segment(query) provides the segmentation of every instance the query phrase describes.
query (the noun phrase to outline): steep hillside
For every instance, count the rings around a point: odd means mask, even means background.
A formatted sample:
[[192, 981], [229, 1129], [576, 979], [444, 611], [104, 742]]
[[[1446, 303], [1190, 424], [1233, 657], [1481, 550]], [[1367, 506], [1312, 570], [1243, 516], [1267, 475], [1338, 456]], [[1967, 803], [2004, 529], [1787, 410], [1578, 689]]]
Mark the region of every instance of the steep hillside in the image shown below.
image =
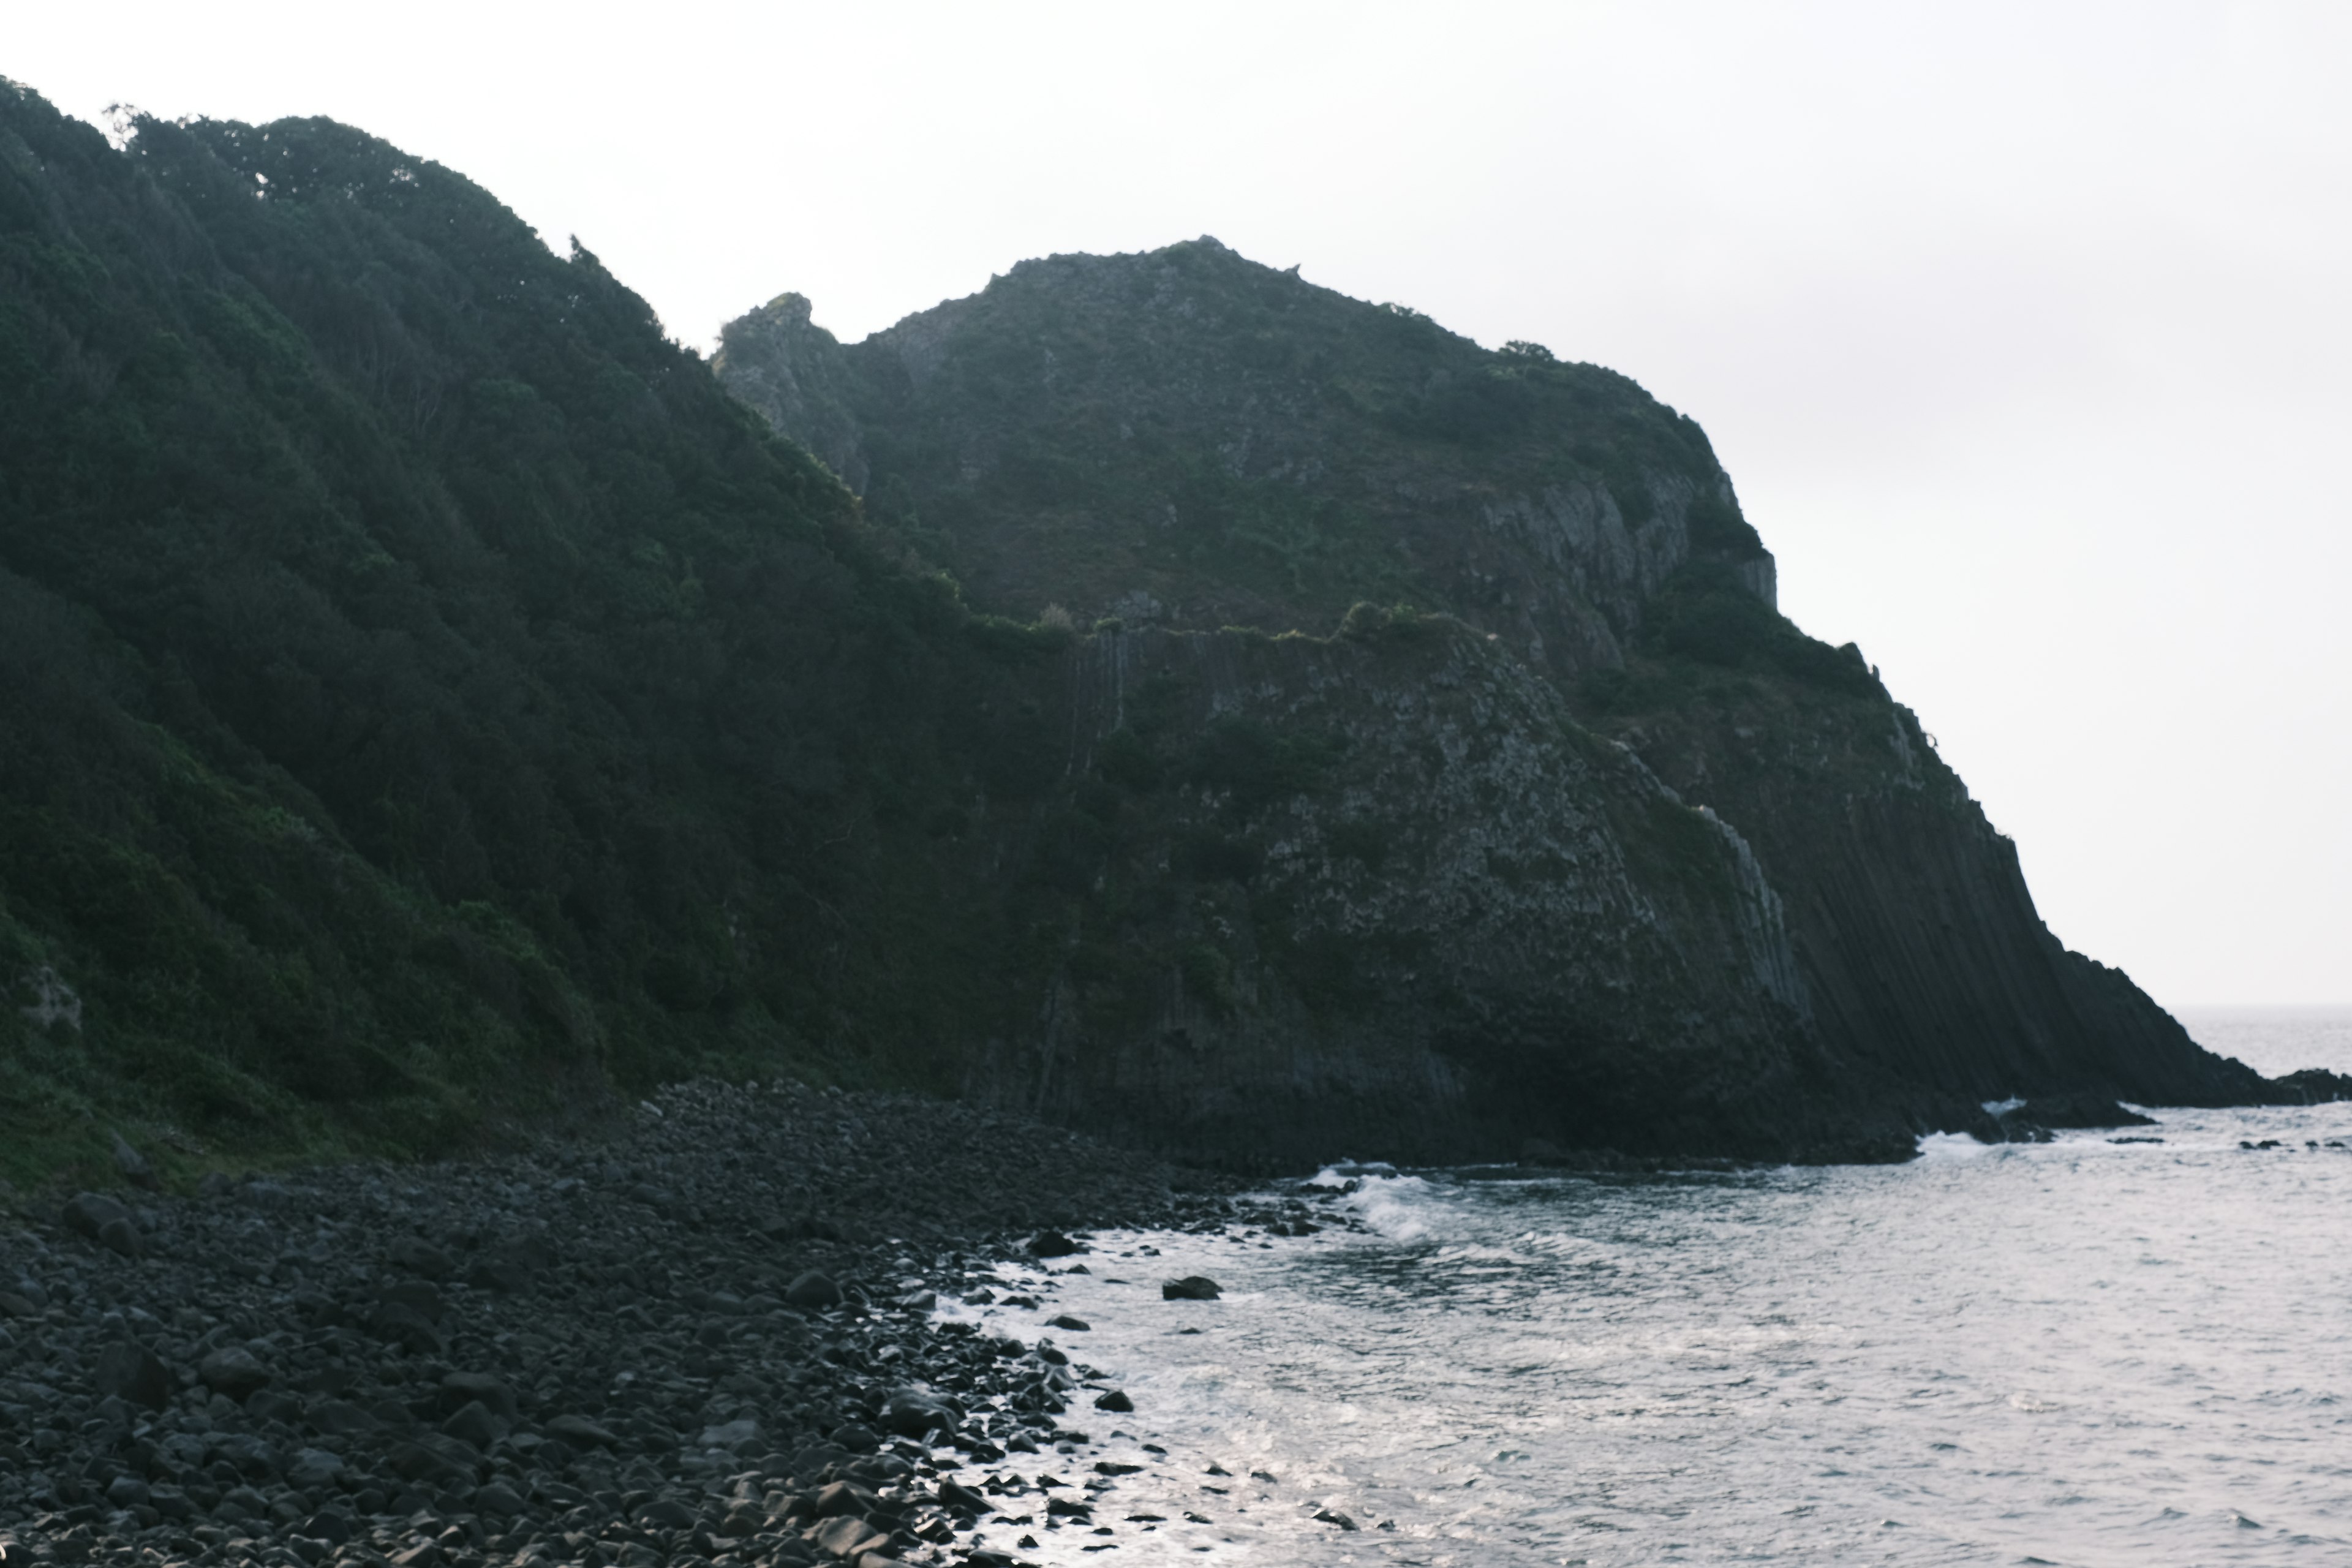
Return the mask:
[[[1812, 1038], [1777, 904], [1742, 839], [1571, 720], [1559, 689], [1458, 617], [1334, 612], [1313, 637], [1067, 626], [975, 614], [908, 542], [937, 537], [907, 515], [877, 530], [835, 476], [743, 408], [583, 249], [562, 257], [461, 177], [331, 122], [139, 124], [122, 150], [11, 87], [0, 98], [0, 1176], [89, 1180], [121, 1131], [170, 1168], [304, 1152], [429, 1150], [693, 1070], [793, 1076], [970, 1092], [1234, 1163], [1298, 1163], [1337, 1153], [1509, 1154], [1524, 1141], [1800, 1156], [1897, 1151], [1907, 1129], [1886, 1100], [1844, 1086]], [[1635, 424], [1688, 472], [1645, 524], [1685, 532], [1708, 465], [1683, 423], [1634, 411]], [[1637, 597], [1557, 602], [1602, 645], [1633, 633]], [[850, 382], [794, 381], [820, 443]], [[1542, 397], [1625, 384], [1528, 363]], [[1600, 496], [1602, 469], [1570, 465], [1561, 481]], [[1453, 342], [1398, 317], [1423, 347]]]
[[1292, 1166], [1338, 1155], [1507, 1158], [1527, 1146], [1774, 1158], [1892, 1158], [2002, 1092], [2210, 1099], [2283, 1093], [2197, 1051], [2123, 979], [2061, 952], [2034, 920], [2012, 857], [1855, 654], [1810, 642], [1771, 610], [1771, 567], [1697, 428], [1610, 372], [1478, 348], [1408, 312], [1353, 303], [1202, 242], [1146, 258], [1056, 259], [846, 349], [789, 298], [729, 332], [722, 383], [584, 249], [560, 255], [463, 178], [341, 125], [140, 122], [121, 149], [21, 89], [0, 86], [0, 1179], [92, 1180], [120, 1131], [178, 1175], [222, 1160], [446, 1148], [695, 1071], [908, 1087], [990, 1100], [1234, 1166]]
[[0, 922], [5, 1159], [22, 1172], [91, 1148], [124, 1116], [182, 1147], [435, 1146], [494, 1116], [740, 1058], [859, 1076], [953, 1081], [930, 1026], [866, 932], [944, 918], [898, 900], [886, 820], [960, 791], [972, 765], [939, 732], [974, 660], [952, 588], [877, 553], [833, 476], [760, 426], [583, 250], [559, 258], [492, 198], [449, 173], [330, 122], [142, 124], [124, 153], [19, 89], [0, 88]]
[[808, 301], [790, 294], [729, 326], [717, 368], [731, 388], [864, 489], [870, 513], [956, 571], [982, 606], [1022, 615], [1057, 605], [1079, 622], [1322, 630], [1355, 599], [1449, 610], [1532, 668], [1581, 722], [1630, 746], [1684, 800], [1713, 808], [1745, 838], [1785, 912], [1812, 1038], [1843, 1072], [1906, 1086], [1931, 1106], [2032, 1093], [2211, 1103], [2268, 1093], [2252, 1073], [2204, 1053], [2123, 975], [2063, 950], [2041, 924], [2006, 842], [1857, 652], [1809, 639], [1774, 611], [1774, 568], [1699, 428], [1621, 376], [1519, 343], [1491, 353], [1407, 310], [1349, 300], [1202, 239], [1134, 257], [1064, 257], [1021, 264], [986, 288], [845, 348], [811, 323]]

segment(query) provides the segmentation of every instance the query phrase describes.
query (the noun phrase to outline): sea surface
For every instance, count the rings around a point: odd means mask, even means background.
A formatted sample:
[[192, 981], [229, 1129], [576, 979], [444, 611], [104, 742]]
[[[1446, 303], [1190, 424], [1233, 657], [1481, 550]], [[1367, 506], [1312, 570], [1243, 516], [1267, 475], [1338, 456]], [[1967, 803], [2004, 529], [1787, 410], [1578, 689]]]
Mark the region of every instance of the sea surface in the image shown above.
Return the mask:
[[[1132, 1415], [1072, 1406], [1097, 1447], [1013, 1459], [1077, 1486], [1101, 1459], [1139, 1465], [1097, 1504], [1096, 1526], [991, 1524], [987, 1542], [1038, 1563], [2131, 1564], [2352, 1563], [2352, 1105], [2286, 1110], [2153, 1112], [2160, 1125], [2010, 1147], [1932, 1137], [1912, 1164], [1607, 1179], [1475, 1170], [1370, 1174], [1335, 1205], [1365, 1224], [1303, 1237], [1101, 1233], [1082, 1273], [1031, 1272], [1038, 1308], [957, 1308], [1024, 1341], [1045, 1335], [1131, 1395]], [[2352, 1069], [2352, 1011], [2198, 1013], [2185, 1020], [2201, 1041], [2274, 1073], [2307, 1065]], [[1160, 1280], [1200, 1272], [1225, 1288], [1217, 1302], [1164, 1302]], [[1084, 1333], [1043, 1326], [1057, 1311], [1087, 1321]]]

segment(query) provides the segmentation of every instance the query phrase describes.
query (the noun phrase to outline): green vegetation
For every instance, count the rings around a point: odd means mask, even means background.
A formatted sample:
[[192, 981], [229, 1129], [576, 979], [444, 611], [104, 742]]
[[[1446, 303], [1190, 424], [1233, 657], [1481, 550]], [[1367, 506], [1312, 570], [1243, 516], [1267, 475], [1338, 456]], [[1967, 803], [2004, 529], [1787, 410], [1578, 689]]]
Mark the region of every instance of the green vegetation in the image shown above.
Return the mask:
[[[1701, 430], [1622, 375], [1518, 341], [1491, 353], [1407, 308], [1355, 301], [1200, 239], [1137, 257], [1059, 257], [1020, 264], [983, 289], [845, 348], [809, 326], [796, 295], [730, 325], [717, 365], [723, 379], [823, 450], [860, 433], [843, 469], [865, 475], [875, 514], [951, 568], [982, 605], [1024, 616], [1056, 601], [1092, 616], [1139, 590], [1181, 608], [1185, 625], [1321, 632], [1360, 600], [1464, 611], [1500, 575], [1538, 598], [1562, 591], [1558, 561], [1497, 537], [1484, 522], [1486, 509], [1533, 498], [1605, 492], [1636, 528], [1656, 516], [1662, 492], [1686, 496], [1700, 550], [1740, 560], [1762, 555]], [[831, 400], [793, 414], [767, 394], [782, 365]]]
[[[116, 1125], [185, 1161], [445, 1146], [616, 1086], [741, 1065], [912, 1083], [941, 1081], [947, 1024], [1023, 973], [929, 854], [969, 827], [971, 800], [1037, 795], [1060, 775], [1062, 742], [1006, 681], [1068, 646], [1067, 631], [969, 616], [944, 578], [903, 565], [833, 476], [744, 411], [583, 248], [558, 258], [497, 201], [449, 172], [329, 121], [142, 123], [125, 152], [18, 88], [0, 86], [0, 1139], [10, 1180], [101, 1155]], [[48, 968], [81, 999], [80, 1025], [34, 1023], [26, 987]]]
[[1748, 590], [1729, 564], [1702, 558], [1685, 564], [1652, 605], [1643, 639], [1643, 650], [1718, 667], [1771, 672], [1823, 690], [1885, 701], [1885, 692], [1853, 644], [1835, 648], [1809, 637]]

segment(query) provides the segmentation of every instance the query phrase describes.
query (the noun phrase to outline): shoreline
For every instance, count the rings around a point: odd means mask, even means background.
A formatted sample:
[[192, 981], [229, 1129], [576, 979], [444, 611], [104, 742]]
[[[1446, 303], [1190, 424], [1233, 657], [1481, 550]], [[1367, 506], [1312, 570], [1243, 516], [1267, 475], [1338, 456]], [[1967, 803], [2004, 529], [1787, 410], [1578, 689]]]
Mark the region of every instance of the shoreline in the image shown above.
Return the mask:
[[[672, 1087], [604, 1135], [431, 1166], [346, 1165], [206, 1185], [197, 1197], [85, 1194], [0, 1238], [0, 1538], [8, 1563], [136, 1561], [446, 1568], [588, 1563], [625, 1568], [1022, 1561], [998, 1544], [1066, 1526], [1131, 1539], [1092, 1509], [1123, 1470], [1095, 1452], [1128, 1405], [1117, 1385], [1049, 1342], [1022, 1342], [955, 1310], [954, 1303], [1034, 1307], [998, 1268], [1069, 1272], [1055, 1231], [1218, 1229], [1241, 1223], [1291, 1235], [1307, 1205], [1236, 1202], [1251, 1186], [968, 1106], [902, 1097], [700, 1083]], [[1031, 1486], [1013, 1467], [1068, 1469], [1067, 1490]]]

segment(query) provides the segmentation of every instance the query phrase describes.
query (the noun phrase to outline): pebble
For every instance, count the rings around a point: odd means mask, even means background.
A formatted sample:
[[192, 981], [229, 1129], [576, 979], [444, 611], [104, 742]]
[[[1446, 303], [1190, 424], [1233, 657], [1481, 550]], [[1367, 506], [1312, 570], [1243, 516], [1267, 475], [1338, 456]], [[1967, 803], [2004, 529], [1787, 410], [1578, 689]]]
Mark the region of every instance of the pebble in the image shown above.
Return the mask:
[[652, 1112], [476, 1160], [404, 1168], [371, 1163], [246, 1178], [212, 1172], [192, 1195], [80, 1194], [19, 1226], [0, 1216], [0, 1531], [9, 1564], [201, 1563], [207, 1568], [701, 1568], [990, 1559], [956, 1545], [990, 1517], [990, 1500], [950, 1476], [956, 1454], [919, 1441], [936, 1434], [980, 1462], [1085, 1444], [1055, 1419], [1082, 1390], [1066, 1355], [933, 1316], [934, 1303], [982, 1292], [993, 1261], [1083, 1251], [1073, 1226], [1202, 1226], [1235, 1215], [1214, 1180], [971, 1107], [899, 1097], [697, 1084], [662, 1090]]

